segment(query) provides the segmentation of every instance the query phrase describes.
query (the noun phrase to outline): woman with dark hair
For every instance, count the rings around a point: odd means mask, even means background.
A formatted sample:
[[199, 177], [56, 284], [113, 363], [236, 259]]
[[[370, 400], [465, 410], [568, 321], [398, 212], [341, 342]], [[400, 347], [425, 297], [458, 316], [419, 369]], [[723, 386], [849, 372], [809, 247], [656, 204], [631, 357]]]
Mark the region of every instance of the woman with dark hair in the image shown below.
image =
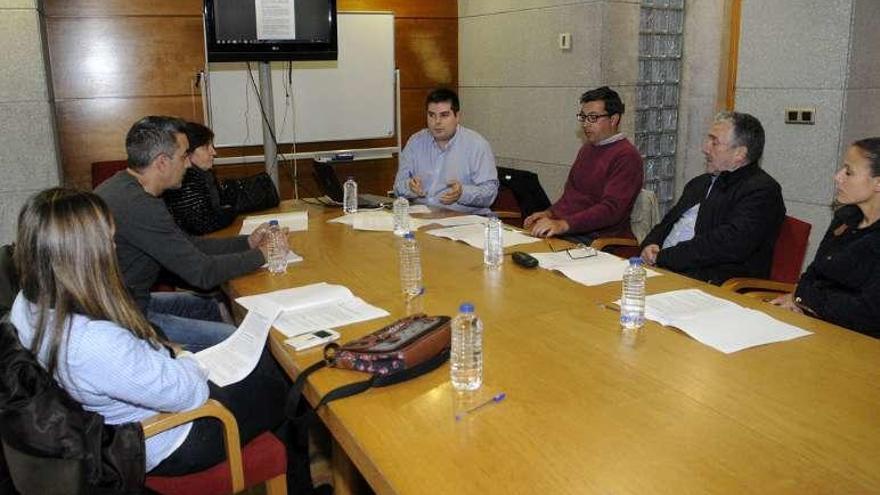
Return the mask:
[[231, 224], [236, 215], [231, 206], [221, 204], [217, 182], [212, 169], [216, 151], [213, 145], [214, 134], [207, 126], [192, 122], [186, 122], [185, 130], [189, 143], [187, 151], [192, 167], [188, 168], [179, 189], [168, 190], [163, 194], [163, 198], [177, 224], [186, 232], [192, 235], [201, 235], [219, 230]]
[[[95, 194], [56, 187], [31, 196], [18, 217], [18, 238], [14, 259], [21, 286], [10, 313], [10, 320], [16, 327], [19, 339], [74, 399], [87, 410], [100, 413], [109, 425], [139, 421], [161, 412], [180, 412], [201, 406], [209, 396], [222, 402], [237, 419], [243, 445], [264, 431], [282, 426], [284, 401], [288, 385], [266, 352], [253, 373], [240, 382], [221, 388], [208, 384], [207, 373], [191, 355], [163, 339], [144, 318], [122, 282], [114, 246], [114, 228], [108, 206]], [[199, 419], [146, 439], [146, 470], [161, 475], [179, 475], [203, 470], [224, 460], [222, 431], [217, 420]]]
[[805, 313], [880, 339], [880, 250], [880, 158], [880, 136], [856, 141], [847, 149], [841, 169], [835, 174], [836, 200], [840, 204], [812, 262], [801, 277], [794, 293], [778, 297], [771, 302], [793, 311]]

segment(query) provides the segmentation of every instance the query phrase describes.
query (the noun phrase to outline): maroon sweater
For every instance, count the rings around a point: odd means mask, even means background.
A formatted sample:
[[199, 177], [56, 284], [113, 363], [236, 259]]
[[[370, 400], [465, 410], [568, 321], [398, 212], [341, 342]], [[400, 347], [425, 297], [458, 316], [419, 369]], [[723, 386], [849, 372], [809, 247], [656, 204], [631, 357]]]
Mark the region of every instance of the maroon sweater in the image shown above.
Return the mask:
[[626, 138], [603, 145], [593, 145], [587, 142], [582, 146], [568, 176], [562, 196], [550, 209], [554, 217], [566, 220], [570, 227], [569, 234], [589, 234], [595, 237], [621, 237], [634, 238], [630, 226], [630, 214], [635, 200], [643, 185], [643, 163], [640, 153]]

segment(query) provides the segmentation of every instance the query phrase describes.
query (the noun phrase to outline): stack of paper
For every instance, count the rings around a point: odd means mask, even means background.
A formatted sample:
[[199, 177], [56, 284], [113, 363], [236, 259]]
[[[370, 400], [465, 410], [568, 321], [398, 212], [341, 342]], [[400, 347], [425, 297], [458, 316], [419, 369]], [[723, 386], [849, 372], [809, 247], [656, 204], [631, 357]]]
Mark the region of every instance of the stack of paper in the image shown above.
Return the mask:
[[[458, 241], [461, 241], [479, 249], [484, 249], [485, 241], [485, 225], [481, 223], [462, 225], [426, 231], [430, 235], [447, 238]], [[505, 227], [503, 227], [503, 247], [507, 247], [520, 244], [536, 242], [538, 239], [525, 234], [525, 233]]]
[[426, 219], [425, 223], [441, 225], [447, 227], [463, 225], [478, 224], [484, 225], [488, 222], [488, 218], [476, 215], [460, 215], [462, 216], [458, 216], [430, 219]]
[[245, 308], [270, 318], [280, 312], [273, 325], [280, 331], [289, 337], [313, 331], [336, 327], [390, 315], [387, 311], [369, 304], [354, 295], [350, 290], [343, 286], [324, 283], [319, 283], [306, 286], [239, 298], [235, 300]]
[[[599, 251], [596, 256], [573, 259], [566, 251], [550, 253], [531, 253], [539, 262], [539, 266], [546, 269], [559, 271], [570, 279], [578, 283], [589, 286], [622, 280], [623, 274], [628, 265], [628, 261], [604, 252]], [[657, 276], [661, 274], [646, 268], [647, 277]]]
[[[369, 210], [351, 214], [347, 214], [328, 220], [328, 223], [339, 223], [352, 226], [355, 230], [382, 231], [393, 232], [393, 213], [383, 210]], [[414, 231], [419, 229], [425, 224], [430, 222], [418, 218], [410, 217], [410, 229]]]
[[679, 328], [693, 338], [724, 353], [730, 353], [751, 347], [803, 337], [812, 333], [775, 319], [762, 312], [742, 307], [730, 301], [710, 295], [698, 289], [685, 289], [648, 296], [646, 300], [646, 317], [662, 324]]
[[285, 227], [292, 231], [303, 231], [308, 230], [308, 217], [306, 211], [296, 211], [292, 212], [283, 212], [260, 215], [250, 216], [245, 217], [239, 235], [250, 235], [258, 226], [271, 220], [278, 220], [279, 226], [283, 228]]

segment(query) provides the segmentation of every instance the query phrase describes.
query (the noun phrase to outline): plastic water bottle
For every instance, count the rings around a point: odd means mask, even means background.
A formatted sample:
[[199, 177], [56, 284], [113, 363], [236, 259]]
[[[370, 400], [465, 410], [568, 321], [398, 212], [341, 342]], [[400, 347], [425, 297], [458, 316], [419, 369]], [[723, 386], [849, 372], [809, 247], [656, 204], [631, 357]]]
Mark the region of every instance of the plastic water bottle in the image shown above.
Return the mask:
[[484, 263], [490, 267], [499, 267], [503, 262], [503, 232], [502, 223], [497, 216], [491, 215], [488, 220], [485, 230], [484, 257]]
[[412, 232], [407, 232], [400, 244], [399, 253], [401, 289], [404, 295], [407, 300], [413, 299], [422, 294], [423, 289], [419, 248], [414, 235]]
[[285, 233], [280, 228], [277, 220], [272, 220], [269, 222], [268, 245], [268, 271], [273, 274], [279, 274], [287, 272], [287, 265], [286, 261], [287, 251], [285, 248], [286, 244], [284, 238]]
[[394, 234], [401, 237], [405, 234], [410, 231], [409, 206], [409, 201], [403, 196], [398, 196], [393, 203], [393, 230]]
[[466, 302], [461, 304], [458, 315], [453, 319], [452, 326], [450, 366], [450, 376], [453, 387], [457, 390], [475, 390], [481, 387], [483, 362], [482, 355], [482, 323], [474, 312], [474, 305]]
[[343, 212], [346, 214], [350, 214], [357, 213], [358, 207], [358, 198], [357, 183], [355, 182], [353, 177], [349, 176], [343, 185]]
[[623, 276], [621, 303], [620, 306], [620, 323], [626, 329], [634, 329], [641, 328], [645, 322], [645, 288], [646, 272], [642, 264], [642, 259], [638, 257], [629, 258], [629, 265], [626, 269]]

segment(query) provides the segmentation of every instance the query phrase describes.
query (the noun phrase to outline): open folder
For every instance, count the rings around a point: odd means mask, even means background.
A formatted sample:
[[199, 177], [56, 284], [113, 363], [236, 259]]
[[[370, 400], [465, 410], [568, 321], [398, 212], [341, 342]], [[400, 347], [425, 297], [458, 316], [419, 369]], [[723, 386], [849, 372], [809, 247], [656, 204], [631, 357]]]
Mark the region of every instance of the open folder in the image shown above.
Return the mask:
[[269, 318], [278, 313], [278, 317], [274, 321], [274, 326], [288, 337], [319, 330], [333, 328], [390, 315], [387, 311], [372, 305], [357, 297], [345, 286], [322, 283], [315, 284], [250, 296], [240, 297], [235, 300], [249, 311], [254, 311]]

